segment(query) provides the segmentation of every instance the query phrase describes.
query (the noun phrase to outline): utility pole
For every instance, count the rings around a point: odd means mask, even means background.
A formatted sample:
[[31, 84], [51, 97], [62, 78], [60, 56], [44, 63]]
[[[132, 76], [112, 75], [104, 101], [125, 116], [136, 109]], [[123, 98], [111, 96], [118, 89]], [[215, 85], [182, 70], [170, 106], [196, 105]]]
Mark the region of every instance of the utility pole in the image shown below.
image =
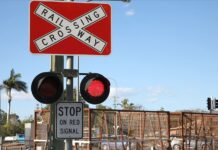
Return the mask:
[[[50, 105], [50, 115], [51, 121], [50, 119], [51, 124], [49, 134], [50, 145], [48, 146], [50, 146], [50, 150], [59, 150], [63, 149], [64, 145], [64, 144], [63, 140], [59, 140], [55, 138], [55, 119], [56, 107], [56, 103]], [[63, 71], [64, 67], [64, 58], [63, 56], [59, 56], [51, 55], [51, 70], [52, 72], [61, 73]], [[63, 96], [62, 95], [61, 100], [63, 100]], [[63, 78], [62, 79], [63, 81]]]
[[[67, 77], [66, 84], [66, 93], [67, 93], [66, 97], [66, 101], [71, 102], [72, 102], [73, 98], [73, 78], [71, 77]], [[66, 69], [72, 69], [73, 71], [74, 67], [74, 57], [72, 56], [67, 56]], [[72, 139], [66, 139], [65, 142], [65, 150], [73, 150], [72, 141]], [[67, 1], [74, 1], [72, 0], [64, 0]]]
[[[53, 150], [59, 150], [63, 149], [64, 146], [65, 148], [65, 150], [72, 150], [72, 141], [71, 139], [67, 139], [64, 145], [63, 140], [59, 140], [55, 139], [55, 120], [56, 104], [51, 104], [51, 114], [50, 112], [51, 117], [51, 121], [50, 140], [50, 149]], [[58, 73], [61, 73], [64, 69], [64, 57], [62, 56], [56, 56], [52, 55], [51, 58], [51, 71]], [[67, 100], [68, 101], [72, 101], [73, 89], [73, 78], [67, 78], [66, 84]], [[67, 56], [67, 62], [66, 69], [73, 69], [73, 56]], [[64, 0], [67, 1], [72, 1], [70, 0]], [[63, 101], [63, 97], [62, 95], [62, 99]]]
[[[71, 102], [72, 102], [73, 98], [73, 78], [71, 77], [67, 77], [66, 84], [66, 93], [67, 93], [66, 97], [66, 101]], [[66, 69], [73, 69], [74, 67], [73, 68], [74, 57], [72, 56], [67, 56]], [[72, 150], [73, 146], [72, 145], [72, 139], [66, 139], [65, 142], [65, 150]]]

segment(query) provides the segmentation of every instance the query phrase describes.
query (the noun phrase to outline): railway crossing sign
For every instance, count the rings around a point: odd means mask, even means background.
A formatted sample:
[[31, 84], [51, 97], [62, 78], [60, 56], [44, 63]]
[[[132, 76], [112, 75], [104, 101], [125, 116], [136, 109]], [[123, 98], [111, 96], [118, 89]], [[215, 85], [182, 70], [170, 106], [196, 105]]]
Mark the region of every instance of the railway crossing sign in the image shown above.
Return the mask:
[[111, 52], [111, 8], [109, 4], [95, 3], [80, 3], [76, 2], [56, 1], [38, 1], [35, 0], [30, 3], [30, 51], [35, 54], [43, 54], [84, 55], [109, 55]]
[[56, 138], [59, 139], [78, 139], [83, 138], [83, 103], [79, 102], [58, 102], [56, 106], [56, 124], [55, 128]]

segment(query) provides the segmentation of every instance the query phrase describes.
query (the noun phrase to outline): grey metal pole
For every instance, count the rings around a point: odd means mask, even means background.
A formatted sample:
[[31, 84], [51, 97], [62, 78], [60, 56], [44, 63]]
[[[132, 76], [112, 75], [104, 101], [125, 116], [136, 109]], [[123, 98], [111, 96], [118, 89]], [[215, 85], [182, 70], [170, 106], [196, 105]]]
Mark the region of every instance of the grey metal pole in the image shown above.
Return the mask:
[[[67, 96], [66, 94], [67, 100], [65, 101], [72, 101], [73, 99], [73, 78], [71, 78], [67, 77], [66, 86], [66, 90]], [[74, 57], [72, 56], [67, 56], [66, 69], [71, 69], [75, 68], [73, 66]], [[71, 139], [66, 139], [65, 144], [65, 150], [73, 150], [72, 141]], [[64, 0], [67, 1], [74, 1], [72, 0]]]
[[[80, 79], [78, 74], [77, 85], [77, 98], [76, 100], [78, 103], [79, 99], [79, 93], [80, 89], [79, 82]], [[78, 64], [77, 69], [78, 67], [78, 71], [79, 73], [80, 63], [80, 57], [78, 55]]]
[[[66, 84], [66, 95], [67, 93], [66, 97], [66, 101], [70, 101], [69, 102], [73, 100], [73, 78], [71, 77], [72, 78], [67, 77]], [[72, 56], [67, 56], [66, 69], [71, 69], [75, 68], [73, 66], [74, 57]], [[65, 150], [72, 150], [73, 148], [72, 144], [72, 140], [70, 139], [66, 139], [65, 142]]]
[[[50, 119], [51, 125], [49, 133], [50, 141], [50, 150], [62, 150], [64, 148], [64, 144], [63, 140], [56, 139], [55, 136], [55, 117], [56, 107], [56, 103], [50, 105], [50, 117], [51, 115]], [[64, 58], [65, 57], [61, 56], [52, 55], [51, 58], [51, 70], [52, 72], [61, 73], [63, 71], [64, 67]], [[63, 100], [63, 95], [62, 98], [58, 101]]]

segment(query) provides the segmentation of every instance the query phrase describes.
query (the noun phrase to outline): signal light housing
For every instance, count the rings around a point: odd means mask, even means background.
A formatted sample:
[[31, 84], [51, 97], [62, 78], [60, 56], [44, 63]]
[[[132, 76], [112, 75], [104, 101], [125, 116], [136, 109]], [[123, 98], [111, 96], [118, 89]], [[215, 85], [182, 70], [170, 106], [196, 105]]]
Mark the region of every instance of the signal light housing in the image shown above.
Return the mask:
[[215, 101], [215, 108], [218, 108], [218, 100], [216, 98]]
[[212, 101], [210, 97], [208, 97], [207, 100], [207, 106], [208, 110], [211, 110], [211, 103]]
[[105, 101], [109, 95], [110, 91], [110, 84], [109, 80], [102, 75], [97, 73], [91, 73], [87, 75], [86, 75], [81, 82], [80, 87], [80, 91], [81, 95], [84, 99], [86, 101], [89, 103], [94, 104], [99, 104]]
[[50, 104], [55, 102], [62, 96], [63, 90], [63, 83], [60, 78], [58, 74], [57, 73], [49, 72], [45, 72], [41, 73], [34, 78], [31, 87], [32, 93], [36, 100], [37, 100], [42, 103], [46, 104]]

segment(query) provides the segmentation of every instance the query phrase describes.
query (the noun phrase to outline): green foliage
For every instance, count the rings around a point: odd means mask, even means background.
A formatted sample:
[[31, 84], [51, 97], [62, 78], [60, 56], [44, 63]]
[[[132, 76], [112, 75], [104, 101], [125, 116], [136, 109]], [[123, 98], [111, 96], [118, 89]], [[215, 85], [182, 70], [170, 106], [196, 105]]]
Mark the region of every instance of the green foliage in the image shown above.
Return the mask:
[[103, 104], [98, 104], [97, 106], [96, 104], [96, 109], [106, 109], [106, 106], [102, 105]]
[[33, 115], [30, 115], [29, 117], [21, 121], [23, 122], [21, 122], [22, 124], [29, 123], [33, 123], [34, 121]]
[[160, 111], [165, 111], [164, 107], [162, 107], [161, 106]]
[[4, 136], [13, 136], [17, 134], [15, 133], [24, 133], [25, 127], [25, 123], [32, 123], [34, 120], [32, 115], [25, 119], [21, 121], [17, 121], [19, 122], [15, 124], [5, 124], [6, 122], [6, 113], [4, 113], [4, 120], [2, 124], [0, 126], [0, 136], [6, 137]]
[[20, 125], [6, 124], [2, 126], [1, 125], [0, 135], [4, 137], [5, 136], [13, 136], [17, 134], [15, 133], [24, 133], [24, 126]]
[[27, 92], [27, 86], [25, 82], [20, 80], [21, 76], [21, 74], [19, 73], [15, 74], [15, 72], [13, 68], [10, 73], [10, 77], [7, 79], [3, 81], [3, 85], [7, 92], [13, 89], [15, 89], [17, 91], [22, 91]]
[[121, 103], [117, 104], [120, 105], [122, 109], [127, 110], [143, 110], [143, 106], [139, 105], [135, 105], [134, 103], [130, 103], [128, 99], [126, 98], [122, 100]]
[[7, 114], [2, 110], [0, 110], [0, 125], [2, 125], [6, 124]]
[[96, 109], [111, 109], [111, 108], [101, 104], [97, 104], [99, 105], [96, 105]]
[[10, 73], [10, 74], [9, 78], [3, 81], [3, 88], [7, 89], [6, 90], [6, 91], [8, 98], [8, 103], [9, 107], [8, 105], [9, 110], [8, 108], [7, 119], [7, 124], [11, 122], [9, 122], [10, 118], [10, 112], [12, 97], [11, 93], [12, 89], [13, 89], [20, 92], [21, 91], [27, 92], [27, 86], [25, 82], [20, 80], [21, 76], [21, 74], [19, 73], [16, 74], [13, 68]]
[[135, 105], [134, 104], [129, 102], [129, 100], [125, 98], [126, 99], [123, 99], [119, 105], [120, 105], [122, 109], [127, 110], [134, 110], [135, 109]]

